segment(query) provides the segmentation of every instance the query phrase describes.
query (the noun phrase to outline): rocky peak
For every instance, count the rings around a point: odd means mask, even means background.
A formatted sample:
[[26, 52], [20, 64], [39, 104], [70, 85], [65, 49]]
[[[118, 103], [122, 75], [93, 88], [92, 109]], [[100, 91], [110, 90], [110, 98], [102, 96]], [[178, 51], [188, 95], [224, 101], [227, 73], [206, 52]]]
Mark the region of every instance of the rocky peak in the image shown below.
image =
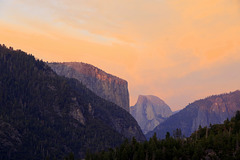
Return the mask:
[[164, 138], [164, 137], [167, 131], [168, 132], [172, 133], [172, 131], [178, 129], [176, 128], [180, 128], [185, 136], [190, 136], [190, 134], [198, 129], [199, 125], [203, 127], [208, 126], [211, 124], [220, 124], [224, 122], [227, 118], [229, 119], [234, 116], [237, 110], [240, 110], [240, 91], [236, 90], [238, 91], [218, 95], [210, 96], [206, 98], [198, 100], [190, 104], [180, 111], [169, 118], [165, 121], [159, 125], [151, 132], [147, 135], [148, 138], [152, 136], [155, 131], [160, 138]]
[[88, 88], [100, 97], [112, 102], [129, 112], [129, 98], [128, 85], [127, 81], [107, 73], [100, 69], [92, 65], [80, 62], [65, 62], [63, 63], [49, 63], [48, 65], [59, 75], [64, 76], [70, 78], [74, 78], [78, 80]]
[[148, 132], [152, 130], [158, 125], [162, 122], [168, 117], [172, 115], [172, 112], [170, 108], [164, 101], [157, 97], [152, 95], [140, 95], [137, 102], [134, 106], [130, 107], [130, 112], [135, 119], [136, 119], [144, 133], [146, 134]]

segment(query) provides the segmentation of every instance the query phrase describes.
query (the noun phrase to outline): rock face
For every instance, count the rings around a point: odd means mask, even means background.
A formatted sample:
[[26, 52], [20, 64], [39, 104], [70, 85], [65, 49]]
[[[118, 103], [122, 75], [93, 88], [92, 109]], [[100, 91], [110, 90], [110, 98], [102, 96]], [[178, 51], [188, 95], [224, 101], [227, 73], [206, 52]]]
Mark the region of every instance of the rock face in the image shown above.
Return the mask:
[[154, 134], [152, 133], [156, 132], [158, 137], [163, 138], [165, 137], [167, 131], [171, 133], [178, 128], [180, 128], [185, 136], [190, 136], [191, 133], [198, 129], [198, 128], [200, 124], [203, 128], [204, 126], [208, 126], [211, 124], [220, 124], [224, 122], [227, 118], [229, 119], [234, 116], [237, 110], [240, 110], [240, 91], [236, 91], [228, 94], [224, 94], [212, 96], [207, 98], [196, 101], [177, 113], [170, 117], [165, 121], [159, 125], [151, 132], [147, 133], [147, 138], [149, 138]]
[[100, 69], [89, 64], [79, 62], [65, 62], [63, 63], [49, 63], [48, 65], [59, 75], [64, 76], [70, 78], [74, 78], [78, 80], [88, 88], [102, 98], [103, 98], [116, 104], [122, 108], [129, 112], [129, 98], [128, 85], [127, 81], [124, 80], [112, 75], [105, 72]]
[[136, 119], [142, 130], [144, 134], [145, 134], [150, 131], [152, 131], [155, 127], [161, 123], [168, 117], [172, 115], [172, 112], [170, 108], [164, 101], [159, 98], [155, 96], [150, 95], [144, 96], [145, 95], [140, 95], [137, 102], [134, 106], [130, 107], [130, 112], [132, 116]]

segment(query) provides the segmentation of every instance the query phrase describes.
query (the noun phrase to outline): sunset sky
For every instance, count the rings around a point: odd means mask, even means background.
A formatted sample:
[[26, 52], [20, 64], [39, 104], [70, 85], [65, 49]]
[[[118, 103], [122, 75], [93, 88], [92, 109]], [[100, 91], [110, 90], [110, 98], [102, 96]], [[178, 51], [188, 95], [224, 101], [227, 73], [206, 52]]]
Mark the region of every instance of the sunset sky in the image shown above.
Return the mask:
[[233, 91], [240, 89], [240, 0], [0, 0], [0, 43], [31, 53], [37, 58], [50, 62], [77, 61], [91, 64], [128, 81], [130, 94], [130, 104], [135, 105], [138, 95], [156, 95], [162, 99], [174, 110], [181, 109], [193, 101], [210, 95]]

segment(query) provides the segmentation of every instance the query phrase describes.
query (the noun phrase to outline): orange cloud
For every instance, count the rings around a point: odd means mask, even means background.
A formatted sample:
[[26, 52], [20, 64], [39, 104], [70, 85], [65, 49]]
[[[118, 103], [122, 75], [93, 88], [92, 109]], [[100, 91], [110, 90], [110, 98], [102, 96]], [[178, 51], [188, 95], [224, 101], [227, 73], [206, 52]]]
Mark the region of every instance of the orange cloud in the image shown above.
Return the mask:
[[[131, 98], [131, 104], [134, 104], [139, 94], [155, 94], [161, 98], [164, 98], [173, 108], [178, 109], [183, 107], [194, 99], [203, 97], [215, 92], [223, 92], [240, 88], [238, 81], [240, 77], [235, 77], [234, 83], [232, 80], [232, 75], [224, 76], [231, 69], [232, 74], [238, 74], [239, 70], [235, 68], [240, 61], [240, 2], [237, 0], [181, 0], [183, 1], [175, 0], [170, 1], [164, 0], [157, 0], [151, 1], [141, 0], [103, 1], [93, 0], [89, 1], [69, 0], [61, 0], [63, 1], [51, 0], [34, 1], [28, 0], [14, 0], [12, 1], [2, 0], [0, 7], [0, 42], [32, 53], [37, 57], [49, 61], [81, 61], [93, 64], [111, 73], [128, 80]], [[227, 82], [231, 82], [231, 85], [226, 85]]]

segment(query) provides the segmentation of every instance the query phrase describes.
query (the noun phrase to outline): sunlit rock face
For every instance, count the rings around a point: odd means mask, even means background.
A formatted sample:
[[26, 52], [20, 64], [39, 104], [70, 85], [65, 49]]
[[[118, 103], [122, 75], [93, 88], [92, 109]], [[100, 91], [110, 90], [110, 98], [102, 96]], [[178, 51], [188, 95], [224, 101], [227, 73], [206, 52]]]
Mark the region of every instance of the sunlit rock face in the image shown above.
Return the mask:
[[155, 96], [149, 95], [146, 96], [140, 95], [137, 102], [134, 106], [130, 107], [130, 112], [135, 119], [136, 119], [144, 134], [152, 130], [158, 125], [162, 122], [168, 117], [172, 115], [172, 112], [170, 108], [164, 101], [159, 98]]
[[216, 95], [208, 97], [207, 98], [198, 100], [190, 104], [183, 109], [177, 113], [168, 118], [168, 119], [159, 125], [152, 131], [147, 134], [146, 137], [149, 138], [156, 132], [158, 137], [160, 138], [164, 138], [166, 134], [166, 132], [170, 132], [171, 136], [174, 129], [175, 130], [178, 128], [182, 129], [181, 130], [183, 135], [188, 136], [199, 128], [200, 124], [203, 127], [208, 126], [211, 124], [220, 124], [224, 122], [227, 118], [229, 119], [234, 116], [237, 110], [240, 110], [240, 91], [237, 90], [237, 91], [226, 94]]
[[65, 62], [63, 63], [49, 63], [48, 65], [59, 75], [64, 76], [70, 78], [74, 78], [78, 80], [88, 88], [100, 97], [112, 102], [129, 112], [129, 98], [128, 85], [127, 81], [124, 80], [112, 75], [105, 72], [100, 69], [89, 64], [76, 62]]
[[196, 117], [197, 118], [193, 120], [193, 123], [191, 129], [192, 132], [198, 129], [199, 125], [204, 126], [208, 126], [211, 124], [219, 124], [224, 122], [227, 118], [229, 119], [234, 116], [236, 111], [240, 109], [240, 92], [238, 91], [228, 94], [224, 94], [217, 96], [213, 96], [197, 102], [195, 102], [195, 105], [198, 105], [198, 112]]

